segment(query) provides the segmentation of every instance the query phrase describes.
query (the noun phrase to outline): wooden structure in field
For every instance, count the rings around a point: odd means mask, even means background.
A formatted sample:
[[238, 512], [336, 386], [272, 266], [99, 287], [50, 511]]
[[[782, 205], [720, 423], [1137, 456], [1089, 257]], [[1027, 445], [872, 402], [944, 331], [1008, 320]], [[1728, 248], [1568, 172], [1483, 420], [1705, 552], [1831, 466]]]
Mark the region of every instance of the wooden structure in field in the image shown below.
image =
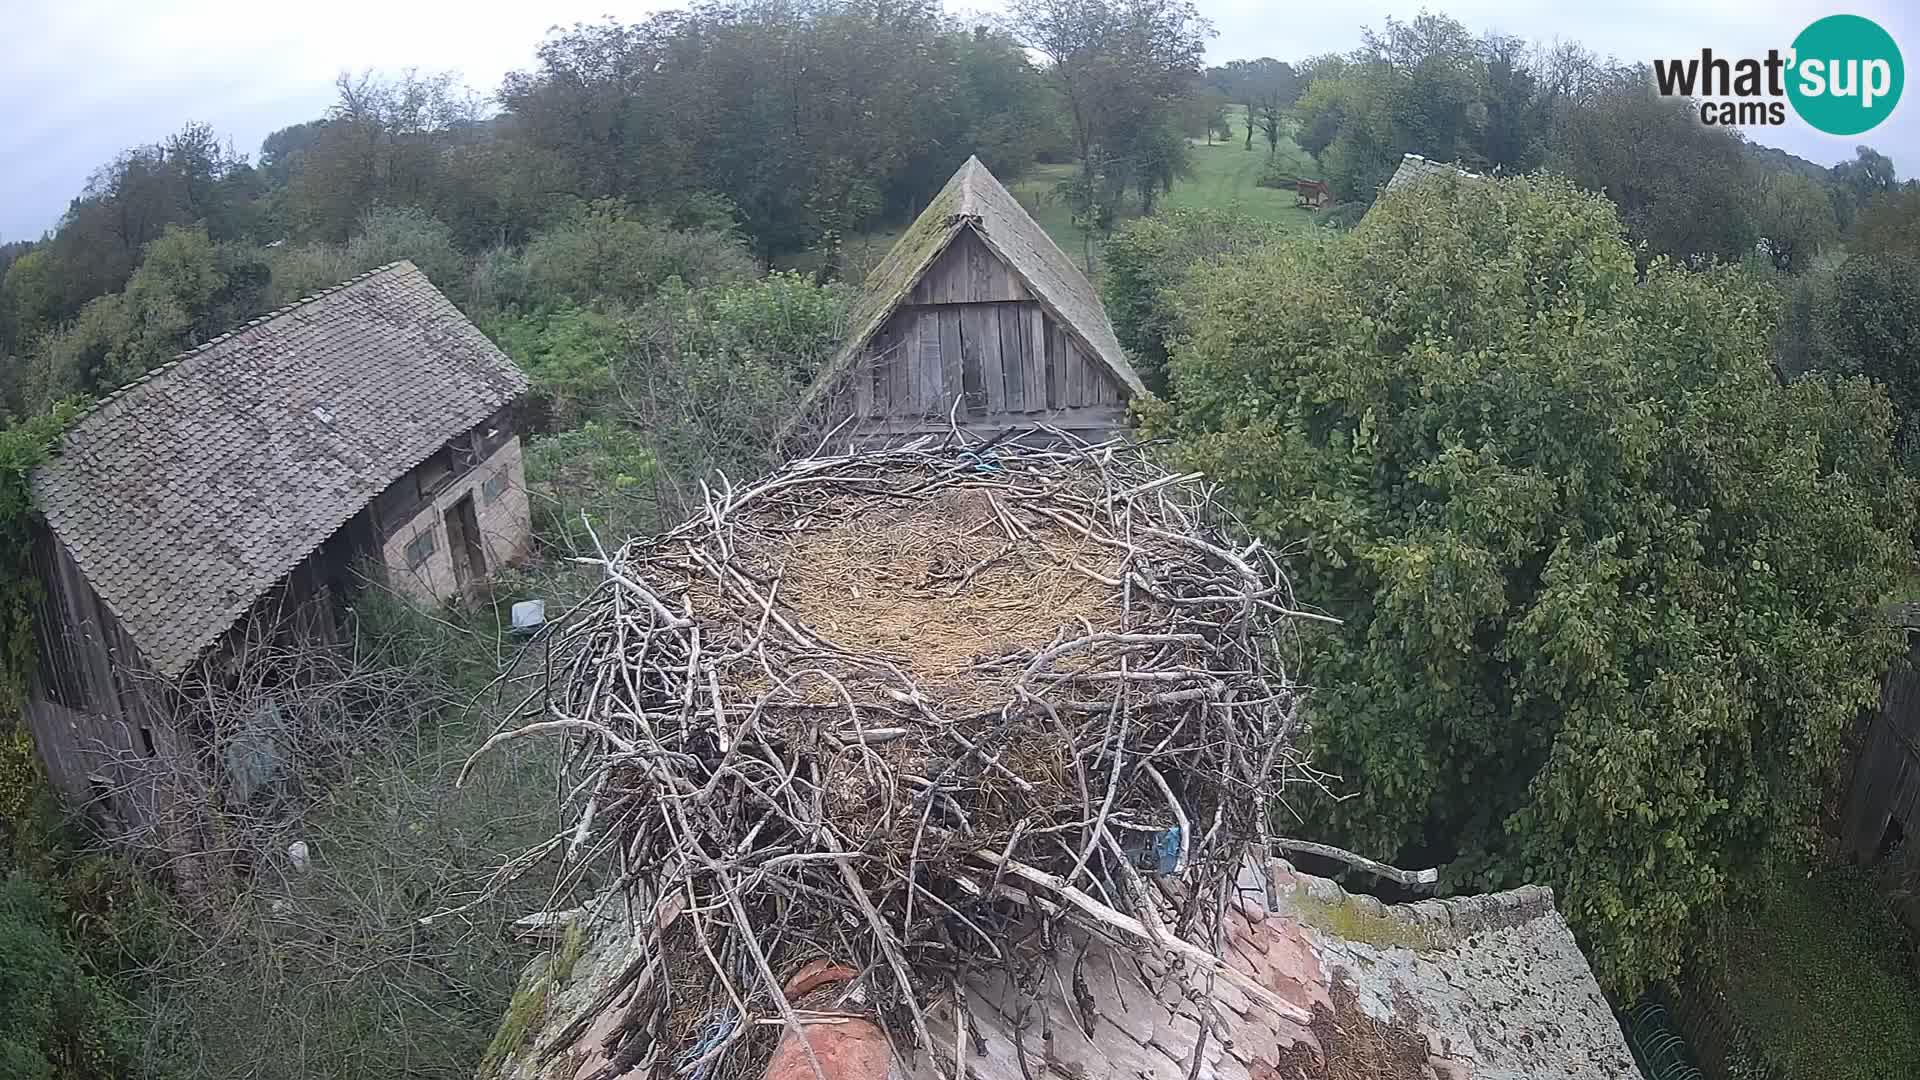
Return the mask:
[[1043, 423], [1090, 439], [1104, 437], [1126, 425], [1126, 402], [1144, 386], [1124, 356], [1092, 284], [977, 158], [969, 158], [873, 271], [851, 316], [849, 338], [812, 387], [798, 417], [787, 427], [795, 446], [836, 427], [853, 442], [894, 441], [960, 426], [985, 434]]
[[216, 786], [240, 743], [262, 746], [265, 734], [197, 730], [185, 702], [204, 699], [230, 682], [252, 646], [336, 641], [345, 608], [368, 578], [429, 603], [461, 595], [531, 546], [530, 512], [512, 406], [528, 385], [519, 370], [408, 261], [377, 269], [223, 334], [108, 396], [76, 422], [31, 480], [38, 511], [33, 562], [43, 592], [33, 616], [40, 654], [23, 711], [54, 788], [111, 832], [179, 826], [169, 807], [190, 788]]

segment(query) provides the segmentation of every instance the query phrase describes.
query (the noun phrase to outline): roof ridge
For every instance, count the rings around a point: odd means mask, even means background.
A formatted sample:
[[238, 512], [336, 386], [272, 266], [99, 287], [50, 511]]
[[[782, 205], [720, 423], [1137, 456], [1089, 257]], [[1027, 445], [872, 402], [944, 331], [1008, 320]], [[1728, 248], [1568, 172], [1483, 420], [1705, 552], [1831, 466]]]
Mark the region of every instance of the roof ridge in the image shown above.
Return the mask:
[[1419, 931], [1436, 947], [1445, 948], [1472, 934], [1517, 926], [1556, 910], [1551, 889], [1540, 885], [1527, 885], [1492, 893], [1472, 894], [1388, 904], [1369, 894], [1349, 892], [1333, 880], [1302, 872], [1287, 860], [1277, 858], [1272, 861], [1284, 867], [1297, 889], [1316, 903], [1350, 906], [1362, 916], [1390, 921]]
[[187, 360], [243, 333], [385, 272], [412, 265], [410, 260], [400, 259], [383, 264], [248, 320], [188, 349], [180, 351], [165, 361], [147, 369], [137, 377], [102, 395], [79, 412], [69, 429], [91, 418], [106, 406], [119, 400], [128, 392], [160, 375], [170, 372]]

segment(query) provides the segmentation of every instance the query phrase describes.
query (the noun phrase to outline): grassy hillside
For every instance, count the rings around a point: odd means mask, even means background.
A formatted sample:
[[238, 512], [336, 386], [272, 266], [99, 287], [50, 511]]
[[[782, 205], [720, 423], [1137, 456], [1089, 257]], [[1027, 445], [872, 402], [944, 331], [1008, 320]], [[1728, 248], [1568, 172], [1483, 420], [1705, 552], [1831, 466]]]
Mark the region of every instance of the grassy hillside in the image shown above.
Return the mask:
[[[1233, 140], [1209, 145], [1203, 140], [1190, 140], [1190, 172], [1157, 202], [1160, 207], [1229, 209], [1302, 228], [1313, 224], [1314, 213], [1296, 206], [1295, 192], [1257, 186], [1269, 158], [1267, 143], [1256, 133], [1252, 150], [1245, 149], [1244, 110], [1236, 106], [1228, 110], [1237, 135]], [[1059, 182], [1072, 176], [1078, 167], [1075, 163], [1038, 165], [1008, 187], [1060, 247], [1084, 269], [1090, 261], [1096, 274], [1099, 268], [1098, 241], [1073, 224], [1071, 209], [1055, 191]], [[848, 240], [842, 255], [848, 276], [855, 279], [886, 253], [905, 226], [871, 232]], [[1276, 150], [1283, 170], [1293, 175], [1318, 176], [1318, 164], [1290, 137], [1283, 137]], [[783, 268], [812, 270], [818, 267], [819, 255], [811, 252], [779, 261]], [[1138, 216], [1138, 200], [1130, 195], [1122, 211], [1122, 221]]]

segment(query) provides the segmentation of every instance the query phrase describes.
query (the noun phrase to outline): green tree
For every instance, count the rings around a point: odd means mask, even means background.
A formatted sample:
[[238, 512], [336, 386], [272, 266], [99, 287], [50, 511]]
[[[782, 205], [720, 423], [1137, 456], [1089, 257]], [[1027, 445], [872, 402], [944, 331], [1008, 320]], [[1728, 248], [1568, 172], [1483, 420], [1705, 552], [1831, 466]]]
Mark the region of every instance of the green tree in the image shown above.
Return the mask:
[[1886, 390], [1894, 410], [1897, 451], [1910, 467], [1920, 474], [1920, 257], [1906, 254], [1859, 254], [1849, 257], [1825, 279], [1809, 283], [1803, 301], [1807, 319], [1803, 366], [1818, 370], [1866, 377]]
[[1619, 68], [1595, 78], [1587, 92], [1564, 102], [1555, 112], [1546, 159], [1547, 167], [1593, 191], [1604, 192], [1616, 205], [1632, 239], [1646, 243], [1649, 252], [1693, 266], [1712, 259], [1737, 260], [1751, 252], [1757, 239], [1750, 195], [1758, 182], [1739, 136], [1730, 129], [1702, 125], [1691, 101], [1657, 96], [1646, 68]]
[[1856, 212], [1848, 235], [1856, 250], [1872, 253], [1905, 254], [1920, 254], [1920, 188], [1909, 187], [1877, 195]]
[[1107, 243], [1101, 294], [1119, 340], [1150, 389], [1165, 392], [1168, 352], [1177, 329], [1172, 300], [1194, 268], [1232, 253], [1248, 251], [1287, 235], [1287, 226], [1234, 211], [1202, 208], [1176, 208], [1126, 223]]
[[1167, 135], [1199, 72], [1205, 41], [1213, 35], [1213, 25], [1199, 15], [1191, 0], [1040, 0], [1017, 6], [1005, 23], [1010, 36], [1047, 58], [1046, 77], [1064, 101], [1081, 167], [1081, 189], [1106, 188], [1115, 203], [1120, 192], [1136, 189], [1147, 206], [1152, 201], [1148, 190], [1174, 174], [1165, 168], [1173, 156]]
[[90, 975], [62, 939], [60, 909], [37, 885], [15, 874], [0, 880], [0, 1015], [7, 1019], [0, 1027], [0, 1077], [57, 1080], [121, 1077], [131, 1072], [138, 1057], [127, 1010], [112, 990]]
[[1838, 226], [1829, 191], [1824, 185], [1794, 173], [1772, 172], [1761, 181], [1753, 212], [1755, 230], [1777, 269], [1795, 274], [1807, 271], [1819, 253], [1838, 241]]
[[1887, 397], [1864, 380], [1811, 378], [1780, 385], [1767, 363], [1776, 302], [1739, 269], [1686, 273], [1656, 259], [1642, 281], [1612, 205], [1561, 180], [1458, 181], [1445, 198], [1380, 203], [1352, 233], [1267, 250], [1197, 274], [1184, 299], [1171, 402], [1152, 419], [1272, 544], [1297, 549], [1296, 586], [1344, 621], [1306, 639], [1312, 756], [1352, 797], [1315, 806], [1310, 825], [1362, 851], [1446, 864], [1445, 880], [1461, 890], [1546, 882], [1585, 943], [1603, 981], [1629, 997], [1648, 980], [1672, 974], [1719, 905], [1810, 846], [1817, 810], [1854, 714], [1877, 699], [1878, 679], [1899, 643], [1874, 610], [1908, 563], [1913, 494], [1889, 455]]

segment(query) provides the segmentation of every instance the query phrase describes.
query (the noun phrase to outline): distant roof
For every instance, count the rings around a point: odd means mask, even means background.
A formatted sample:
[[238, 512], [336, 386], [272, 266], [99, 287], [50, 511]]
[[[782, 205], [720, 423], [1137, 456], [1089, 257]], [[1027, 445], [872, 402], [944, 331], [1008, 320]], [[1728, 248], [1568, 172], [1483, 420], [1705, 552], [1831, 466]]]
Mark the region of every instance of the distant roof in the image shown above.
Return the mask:
[[1484, 179], [1481, 175], [1455, 165], [1427, 159], [1417, 154], [1407, 153], [1383, 188], [1383, 192], [1391, 192], [1431, 177], [1452, 176], [1465, 178]]
[[[1225, 962], [1269, 989], [1286, 1008], [1255, 1000], [1218, 977], [1202, 990], [1214, 1018], [1199, 1075], [1224, 1080], [1421, 1076], [1452, 1080], [1639, 1080], [1619, 1024], [1546, 888], [1530, 887], [1494, 894], [1387, 906], [1273, 860], [1278, 910], [1268, 912], [1256, 867], [1242, 877], [1242, 897], [1227, 913], [1227, 938], [1219, 951]], [[1062, 942], [1054, 976], [1037, 980], [1046, 1018], [1026, 1015], [1024, 1070], [1012, 1026], [1023, 1013], [998, 971], [969, 983], [967, 1075], [975, 1080], [1021, 1080], [1029, 1075], [1186, 1080], [1199, 1028], [1197, 1007], [1150, 949], [1092, 944], [1084, 951]], [[514, 1080], [560, 1075], [586, 1078], [608, 1062], [603, 1040], [625, 1016], [608, 991], [645, 951], [648, 933], [631, 931], [624, 914], [606, 906], [566, 984], [556, 988], [499, 1075]], [[955, 1029], [955, 1018], [944, 998], [927, 1016], [936, 1043]], [[893, 1077], [935, 1077], [923, 1056], [913, 1063], [894, 1062]], [[614, 1080], [638, 1080], [646, 1071], [638, 1066]], [[1072, 999], [1084, 990], [1091, 1017]], [[568, 1067], [549, 1072], [556, 1056]]]
[[971, 229], [1018, 274], [1032, 294], [1131, 391], [1142, 392], [1145, 386], [1120, 347], [1105, 310], [1092, 284], [979, 159], [973, 155], [963, 164], [865, 279], [865, 290], [849, 314], [849, 337], [819, 378], [810, 397], [817, 397], [855, 358], [954, 238], [964, 229]]
[[524, 391], [526, 378], [409, 262], [392, 263], [269, 314], [181, 356], [108, 396], [68, 431], [57, 454], [34, 473], [34, 494], [50, 526], [155, 671], [175, 677], [296, 565], [401, 475]]

